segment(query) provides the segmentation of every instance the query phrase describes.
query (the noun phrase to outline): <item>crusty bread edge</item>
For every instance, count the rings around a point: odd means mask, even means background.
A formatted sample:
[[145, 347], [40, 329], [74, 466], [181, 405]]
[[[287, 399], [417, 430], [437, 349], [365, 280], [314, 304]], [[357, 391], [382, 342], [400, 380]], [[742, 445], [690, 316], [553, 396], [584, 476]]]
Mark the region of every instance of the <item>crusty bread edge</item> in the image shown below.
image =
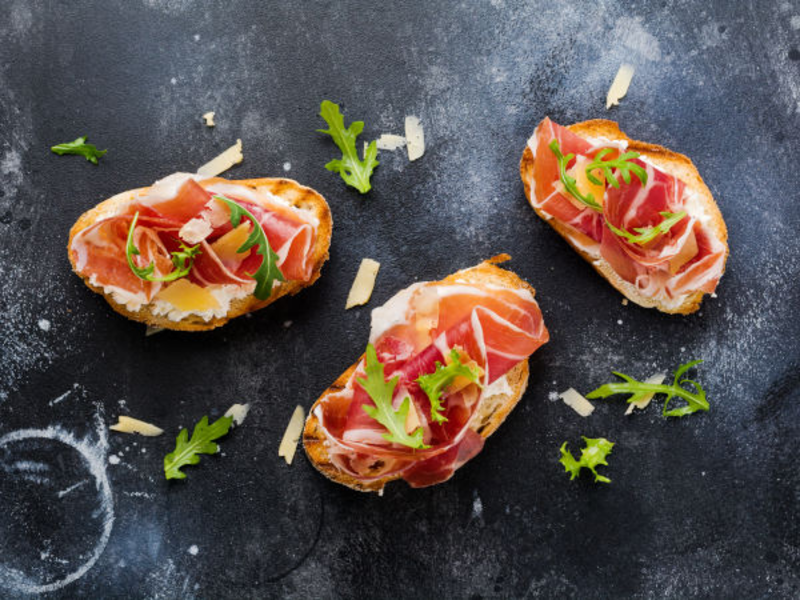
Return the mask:
[[[717, 204], [692, 161], [686, 156], [667, 149], [661, 146], [631, 139], [621, 131], [616, 122], [600, 119], [596, 119], [573, 124], [567, 128], [583, 137], [603, 137], [610, 140], [623, 140], [628, 142], [628, 150], [636, 151], [645, 156], [664, 171], [683, 180], [689, 188], [697, 192], [705, 210], [710, 216], [709, 226], [726, 248], [725, 262], [729, 253], [727, 227]], [[526, 145], [520, 165], [520, 172], [526, 196], [532, 207], [541, 218], [551, 225], [571, 246], [623, 295], [633, 302], [646, 308], [654, 307], [665, 313], [686, 315], [699, 310], [705, 292], [699, 291], [690, 294], [680, 305], [672, 306], [641, 294], [636, 286], [622, 279], [602, 257], [596, 259], [570, 239], [572, 229], [556, 219], [550, 218], [534, 205], [531, 186], [533, 172], [534, 158], [530, 147]]]
[[[340, 392], [347, 384], [364, 355], [343, 373], [336, 380], [316, 401], [309, 412], [303, 434], [303, 445], [310, 462], [321, 473], [331, 480], [357, 491], [370, 492], [381, 492], [387, 483], [400, 478], [399, 474], [369, 481], [363, 481], [339, 470], [330, 460], [326, 445], [326, 435], [314, 412], [319, 403], [328, 395]], [[495, 432], [519, 401], [526, 390], [529, 376], [529, 365], [527, 359], [517, 364], [506, 376], [511, 390], [511, 394], [497, 394], [482, 399], [470, 423], [470, 427], [483, 438], [487, 438]], [[494, 263], [507, 258], [504, 254], [470, 269], [460, 271], [444, 279], [440, 283], [450, 283], [456, 280], [490, 283], [511, 288], [524, 288], [535, 293], [532, 287], [512, 272], [496, 267]]]
[[283, 282], [274, 288], [270, 297], [262, 302], [252, 295], [232, 301], [228, 313], [223, 317], [206, 321], [198, 315], [190, 315], [179, 321], [173, 321], [166, 315], [154, 315], [147, 304], [138, 311], [131, 311], [125, 306], [117, 302], [100, 287], [90, 284], [88, 276], [78, 273], [71, 250], [73, 238], [82, 230], [115, 213], [118, 207], [148, 193], [149, 187], [131, 190], [113, 196], [82, 215], [71, 229], [67, 246], [68, 254], [73, 271], [80, 276], [89, 288], [102, 295], [115, 311], [133, 320], [145, 323], [151, 326], [184, 331], [205, 331], [224, 325], [231, 319], [262, 308], [287, 295], [293, 295], [312, 284], [320, 277], [322, 266], [328, 258], [332, 231], [332, 218], [330, 209], [324, 198], [316, 191], [293, 180], [284, 178], [260, 178], [240, 180], [227, 180], [220, 178], [210, 178], [198, 182], [202, 187], [221, 182], [245, 186], [255, 189], [262, 189], [286, 200], [293, 206], [311, 211], [320, 223], [316, 231], [316, 242], [311, 254], [312, 273], [308, 282], [294, 281]]

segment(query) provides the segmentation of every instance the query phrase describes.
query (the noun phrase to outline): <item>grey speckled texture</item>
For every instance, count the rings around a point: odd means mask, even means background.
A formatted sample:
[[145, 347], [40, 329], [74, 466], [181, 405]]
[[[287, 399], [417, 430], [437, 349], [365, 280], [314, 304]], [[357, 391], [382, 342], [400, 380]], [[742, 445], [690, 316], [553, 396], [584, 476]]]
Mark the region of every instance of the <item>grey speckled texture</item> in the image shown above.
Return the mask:
[[[13, 597], [68, 577], [101, 550], [98, 561], [54, 597], [215, 598], [581, 597], [797, 597], [800, 592], [800, 482], [796, 460], [800, 416], [798, 286], [800, 51], [800, 4], [793, 2], [583, 2], [388, 2], [191, 2], [187, 0], [48, 1], [5, 0], [0, 8], [0, 434], [58, 425], [57, 436], [87, 437], [89, 456], [108, 467], [92, 474], [79, 453], [57, 441], [10, 442], [0, 446], [0, 595]], [[515, 257], [510, 266], [535, 285], [553, 340], [532, 359], [532, 382], [521, 404], [482, 453], [445, 485], [418, 492], [396, 484], [381, 498], [354, 493], [325, 481], [300, 454], [291, 469], [276, 457], [280, 436], [296, 403], [306, 406], [364, 349], [370, 309], [342, 309], [358, 260], [367, 255], [383, 263], [372, 307], [415, 280], [437, 278], [503, 250]], [[330, 202], [336, 223], [330, 261], [315, 287], [211, 334], [144, 336], [143, 327], [120, 318], [70, 273], [65, 250], [67, 231], [78, 215], [107, 196], [203, 163], [238, 137], [243, 139], [246, 160], [230, 176], [288, 175], [319, 189]], [[634, 138], [660, 143], [694, 158], [728, 221], [732, 254], [716, 299], [708, 300], [699, 314], [684, 319], [630, 306], [527, 207], [518, 175], [518, 160], [529, 133], [544, 114], [563, 122], [611, 116]], [[643, 377], [697, 356], [706, 359], [699, 376], [710, 394], [711, 413], [666, 423], [654, 407], [629, 419], [620, 400], [601, 404], [587, 421], [549, 396], [570, 386], [586, 391], [607, 380], [612, 368]], [[411, 165], [402, 153], [382, 152], [372, 194], [363, 199], [322, 167], [336, 152], [315, 114], [323, 98], [340, 102], [347, 117], [365, 119], [367, 137], [401, 131], [405, 114], [421, 116], [429, 146], [423, 159]], [[222, 443], [223, 455], [207, 458], [181, 483], [164, 482], [159, 466], [178, 429], [240, 400], [254, 405], [246, 422]], [[607, 472], [614, 482], [606, 487], [567, 479], [556, 457], [564, 439], [576, 448], [581, 434], [617, 441]], [[94, 419], [110, 423], [120, 413], [158, 422], [169, 434], [152, 440], [112, 434], [106, 449]], [[49, 153], [48, 146], [83, 135], [109, 151], [99, 166]], [[610, 114], [603, 109], [604, 94], [622, 60], [638, 67], [629, 96]], [[108, 544], [100, 547], [105, 511], [98, 477], [109, 477], [114, 520]], [[203, 127], [200, 114], [216, 110], [217, 128]]]

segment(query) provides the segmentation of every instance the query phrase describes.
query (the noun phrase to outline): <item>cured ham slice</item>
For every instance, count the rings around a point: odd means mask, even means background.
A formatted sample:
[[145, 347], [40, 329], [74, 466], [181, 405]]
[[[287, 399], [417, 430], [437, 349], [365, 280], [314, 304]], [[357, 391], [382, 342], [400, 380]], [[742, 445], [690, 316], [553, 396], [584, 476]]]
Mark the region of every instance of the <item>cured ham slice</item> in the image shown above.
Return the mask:
[[[172, 271], [171, 252], [179, 251], [181, 242], [190, 245], [201, 244], [201, 253], [195, 257], [189, 280], [201, 286], [230, 285], [253, 287], [254, 281], [250, 275], [258, 269], [263, 259], [255, 247], [228, 266], [221, 261], [212, 247], [213, 242], [232, 230], [227, 207], [212, 198], [214, 194], [189, 175], [170, 177], [155, 185], [148, 195], [137, 198], [110, 215], [83, 229], [73, 238], [70, 249], [79, 274], [89, 277], [94, 284], [144, 296], [150, 302], [166, 283], [143, 281], [134, 274], [127, 263], [126, 246], [128, 232], [133, 215], [139, 213], [133, 241], [141, 253], [133, 258], [139, 268], [155, 262], [157, 275], [164, 275]], [[236, 195], [236, 187], [228, 185], [234, 192], [225, 195], [248, 210], [258, 220], [272, 248], [278, 255], [277, 264], [286, 280], [307, 281], [312, 274], [311, 252], [317, 239], [314, 224], [292, 209], [271, 202], [268, 197], [257, 202], [251, 189], [243, 188], [242, 197]]]
[[[626, 150], [628, 141], [586, 138], [545, 118], [537, 127], [528, 144], [533, 160], [530, 185], [530, 201], [543, 217], [557, 222], [561, 227], [559, 231], [593, 260], [603, 259], [620, 279], [634, 286], [637, 291], [649, 299], [675, 304], [683, 297], [700, 292], [713, 292], [724, 270], [728, 247], [708, 225], [708, 215], [697, 212], [697, 204], [689, 201], [691, 193], [686, 182], [664, 170], [647, 158], [644, 148], [641, 157], [629, 159], [628, 163], [642, 168], [647, 176], [641, 179], [629, 170], [629, 181], [625, 181], [618, 169], [612, 171], [619, 183], [618, 187], [606, 182], [600, 170], [595, 170], [594, 175], [601, 178], [601, 187], [589, 181], [585, 169], [601, 150], [606, 150], [602, 160], [613, 160]], [[561, 180], [557, 156], [550, 146], [555, 140], [563, 156], [573, 155], [566, 166], [567, 174], [576, 179], [578, 188], [583, 195], [591, 194], [600, 206], [596, 209], [581, 202], [566, 190]], [[635, 236], [652, 229], [658, 232], [652, 239], [640, 241], [630, 239], [620, 232]], [[662, 232], [659, 228], [663, 221], [674, 216], [678, 219]], [[608, 125], [597, 126], [608, 130]]]
[[[327, 454], [337, 470], [364, 483], [386, 478], [403, 478], [413, 487], [423, 487], [445, 481], [462, 465], [481, 451], [484, 439], [471, 426], [488, 386], [506, 375], [549, 339], [539, 308], [529, 288], [513, 289], [489, 284], [445, 279], [445, 282], [417, 284], [397, 295], [383, 307], [374, 311], [371, 339], [387, 380], [398, 379], [391, 402], [396, 411], [407, 397], [423, 430], [424, 448], [413, 448], [386, 440], [386, 428], [363, 409], [375, 405], [359, 382], [365, 375], [364, 359], [356, 365], [343, 388], [320, 399], [314, 413], [325, 433]], [[431, 401], [418, 382], [419, 377], [434, 372], [439, 364], [446, 364], [454, 348], [463, 364], [470, 364], [480, 378], [480, 383], [463, 382], [460, 386], [447, 388], [442, 397], [444, 422], [435, 422], [431, 417]]]

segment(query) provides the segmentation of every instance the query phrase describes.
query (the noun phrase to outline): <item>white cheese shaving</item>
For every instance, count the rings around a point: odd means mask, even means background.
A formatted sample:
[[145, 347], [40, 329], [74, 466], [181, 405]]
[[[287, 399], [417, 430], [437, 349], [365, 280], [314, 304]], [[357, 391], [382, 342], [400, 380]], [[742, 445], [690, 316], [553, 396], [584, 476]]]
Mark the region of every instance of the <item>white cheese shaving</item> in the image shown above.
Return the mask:
[[160, 327], [156, 327], [149, 325], [146, 326], [145, 336], [148, 337], [164, 331], [165, 329], [166, 328]]
[[559, 397], [570, 407], [582, 417], [588, 417], [596, 408], [588, 400], [573, 388], [569, 388], [569, 389], [559, 394]]
[[128, 433], [137, 433], [144, 436], [158, 436], [163, 433], [163, 429], [149, 423], [133, 418], [125, 416], [118, 416], [118, 423], [110, 426], [109, 429], [117, 432]]
[[369, 300], [373, 291], [377, 275], [381, 264], [369, 258], [364, 258], [361, 262], [360, 266], [349, 293], [346, 303], [346, 309], [366, 304]]
[[186, 222], [179, 231], [179, 235], [182, 240], [188, 244], [193, 245], [198, 244], [207, 238], [212, 232], [212, 228], [208, 220], [202, 217], [195, 217]]
[[406, 146], [407, 141], [405, 137], [403, 136], [391, 134], [382, 134], [376, 142], [377, 148], [380, 150], [393, 151]]
[[[642, 410], [648, 406], [655, 394], [656, 393], [652, 393], [635, 402], [629, 403], [625, 415], [629, 415], [632, 414], [635, 408]], [[666, 378], [666, 374], [656, 374], [644, 380], [644, 383], [657, 384], [661, 385]]]
[[285, 458], [287, 465], [291, 465], [292, 461], [297, 449], [297, 447], [303, 427], [305, 415], [303, 407], [298, 405], [294, 411], [286, 429], [279, 448], [278, 455]]
[[215, 115], [215, 111], [209, 111], [202, 115], [203, 120], [204, 119], [206, 127], [214, 127], [215, 125], [214, 119]]
[[226, 171], [243, 160], [242, 145], [241, 139], [237, 139], [237, 143], [227, 149], [219, 155], [198, 169], [197, 173], [202, 176], [207, 177], [215, 177]]
[[635, 70], [633, 66], [628, 64], [623, 63], [620, 67], [607, 94], [606, 105], [607, 110], [614, 106], [619, 105], [619, 101], [626, 95]]
[[424, 131], [419, 118], [415, 116], [407, 116], [405, 119], [405, 135], [409, 160], [414, 161], [423, 156], [425, 149]]
[[241, 425], [244, 421], [250, 409], [250, 404], [243, 404], [235, 403], [225, 412], [224, 416], [233, 418], [233, 424], [237, 425]]

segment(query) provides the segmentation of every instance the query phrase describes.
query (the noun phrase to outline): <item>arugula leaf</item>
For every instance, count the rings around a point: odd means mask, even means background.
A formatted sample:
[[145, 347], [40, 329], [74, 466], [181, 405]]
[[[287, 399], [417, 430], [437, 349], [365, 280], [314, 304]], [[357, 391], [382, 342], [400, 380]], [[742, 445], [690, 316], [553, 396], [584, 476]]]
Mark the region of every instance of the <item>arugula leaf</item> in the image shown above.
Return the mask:
[[95, 145], [86, 143], [87, 137], [82, 136], [73, 141], [56, 145], [51, 147], [51, 151], [59, 155], [71, 154], [84, 156], [89, 161], [96, 165], [98, 164], [98, 159], [106, 154], [107, 150], [98, 150]]
[[611, 479], [597, 473], [596, 468], [601, 465], [608, 465], [606, 458], [610, 453], [615, 444], [604, 438], [589, 438], [581, 436], [585, 443], [584, 447], [581, 451], [581, 455], [579, 460], [575, 459], [571, 452], [567, 450], [567, 442], [564, 442], [560, 449], [561, 453], [561, 457], [559, 460], [565, 468], [565, 470], [571, 474], [570, 480], [574, 480], [579, 474], [581, 468], [585, 467], [592, 471], [595, 477], [595, 482], [611, 483]]
[[[705, 391], [699, 383], [689, 379], [679, 379], [690, 369], [704, 361], [696, 360], [681, 365], [675, 373], [673, 384], [655, 384], [637, 381], [629, 376], [618, 372], [613, 373], [626, 381], [624, 382], [608, 383], [586, 395], [587, 399], [605, 398], [618, 394], [633, 394], [626, 402], [631, 403], [640, 400], [648, 394], [663, 394], [667, 396], [662, 413], [664, 417], [681, 417], [699, 411], [709, 411], [709, 406]], [[675, 409], [667, 410], [669, 403], [674, 396], [684, 399], [687, 404]], [[694, 391], [686, 390], [682, 384], [690, 384], [694, 387]]]
[[458, 377], [465, 377], [482, 387], [478, 380], [480, 376], [478, 370], [463, 364], [460, 359], [459, 353], [455, 348], [450, 351], [451, 363], [445, 366], [437, 360], [434, 373], [422, 375], [416, 379], [420, 387], [427, 395], [431, 404], [431, 419], [439, 424], [448, 420], [442, 412], [444, 408], [441, 403], [441, 397], [444, 389]]
[[263, 260], [255, 273], [246, 274], [257, 282], [253, 295], [260, 300], [265, 300], [269, 298], [272, 292], [274, 281], [286, 281], [277, 265], [278, 255], [271, 247], [264, 231], [259, 221], [245, 208], [233, 200], [221, 195], [216, 195], [212, 197], [228, 205], [231, 211], [231, 223], [234, 228], [238, 227], [243, 217], [249, 219], [253, 226], [253, 230], [237, 252], [242, 253], [257, 245], [256, 252], [262, 256]]
[[360, 193], [365, 194], [371, 189], [370, 178], [375, 167], [378, 166], [376, 141], [370, 142], [365, 152], [363, 161], [359, 160], [356, 145], [356, 137], [363, 132], [364, 125], [363, 121], [355, 121], [345, 130], [343, 116], [340, 112], [338, 105], [326, 100], [321, 103], [320, 115], [330, 127], [326, 130], [320, 129], [316, 131], [330, 135], [343, 154], [342, 159], [333, 159], [325, 165], [326, 169], [333, 172], [338, 172], [347, 184], [357, 189]]
[[567, 192], [580, 202], [598, 212], [602, 212], [602, 207], [594, 198], [593, 194], [582, 195], [578, 189], [575, 178], [570, 176], [566, 172], [567, 166], [575, 155], [571, 153], [565, 156], [561, 153], [559, 142], [555, 139], [550, 143], [549, 147], [556, 156], [558, 163], [560, 180]]
[[411, 399], [406, 396], [398, 410], [393, 409], [392, 401], [394, 390], [399, 380], [398, 375], [388, 382], [385, 380], [384, 365], [380, 363], [374, 345], [368, 344], [366, 352], [366, 379], [358, 378], [357, 382], [361, 385], [373, 401], [376, 406], [362, 405], [364, 411], [388, 430], [383, 436], [387, 441], [418, 449], [430, 448], [423, 441], [423, 427], [418, 427], [411, 435], [406, 432], [405, 424], [409, 412]]
[[188, 439], [188, 432], [186, 428], [182, 429], [177, 438], [175, 450], [164, 457], [164, 468], [166, 479], [183, 479], [187, 476], [180, 469], [185, 466], [199, 463], [201, 454], [215, 454], [219, 449], [218, 445], [212, 441], [217, 439], [227, 434], [233, 421], [233, 416], [223, 416], [209, 426], [208, 417], [204, 416], [194, 428], [191, 439]]
[[633, 228], [639, 235], [634, 235], [627, 231], [616, 228], [610, 222], [606, 221], [606, 224], [610, 230], [618, 236], [623, 237], [632, 243], [643, 245], [660, 235], [665, 234], [675, 225], [683, 219], [688, 214], [684, 211], [680, 211], [676, 213], [664, 212], [659, 213], [663, 218], [662, 222], [655, 226], [651, 226], [640, 228]]
[[140, 255], [140, 251], [135, 245], [133, 241], [134, 230], [140, 213], [137, 210], [132, 221], [128, 233], [126, 247], [126, 255], [128, 264], [132, 272], [141, 279], [148, 281], [157, 281], [164, 282], [171, 281], [187, 276], [193, 265], [195, 257], [201, 253], [200, 244], [190, 247], [180, 242], [180, 251], [170, 253], [175, 270], [162, 277], [153, 276], [155, 265], [153, 261], [145, 267], [137, 267], [133, 259], [133, 255]]
[[604, 148], [597, 153], [591, 163], [586, 168], [586, 174], [588, 179], [596, 185], [603, 185], [602, 181], [596, 177], [593, 173], [596, 169], [601, 169], [607, 182], [615, 188], [619, 189], [620, 185], [612, 169], [618, 169], [625, 183], [631, 184], [631, 170], [640, 181], [642, 186], [646, 186], [648, 178], [646, 170], [638, 164], [630, 162], [633, 159], [639, 158], [640, 154], [634, 151], [623, 153], [616, 158], [606, 161], [602, 159], [615, 150], [611, 148]]

